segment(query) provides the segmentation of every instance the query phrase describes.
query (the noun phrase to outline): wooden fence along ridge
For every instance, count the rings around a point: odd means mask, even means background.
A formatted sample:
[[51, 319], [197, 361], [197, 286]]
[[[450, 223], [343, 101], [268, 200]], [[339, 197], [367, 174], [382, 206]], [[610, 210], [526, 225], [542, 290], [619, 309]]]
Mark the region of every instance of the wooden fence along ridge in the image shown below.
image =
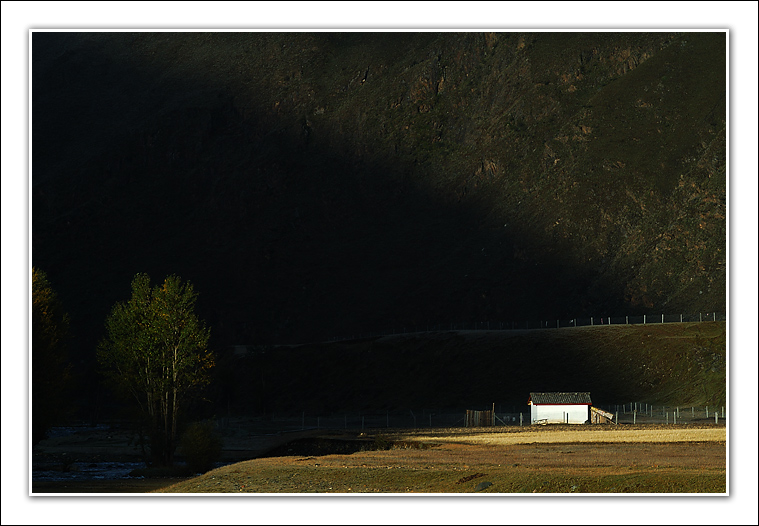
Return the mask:
[[465, 427], [476, 427], [495, 426], [495, 413], [494, 408], [488, 411], [466, 410]]

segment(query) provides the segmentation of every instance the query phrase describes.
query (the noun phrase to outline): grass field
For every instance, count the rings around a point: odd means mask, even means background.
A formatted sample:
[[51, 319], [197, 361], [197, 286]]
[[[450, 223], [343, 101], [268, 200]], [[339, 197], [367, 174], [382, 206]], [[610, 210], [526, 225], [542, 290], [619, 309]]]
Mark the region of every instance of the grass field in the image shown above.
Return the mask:
[[488, 432], [484, 430], [480, 433], [465, 429], [441, 433], [437, 430], [433, 431], [399, 435], [403, 440], [421, 442], [447, 443], [451, 442], [468, 444], [501, 446], [505, 445], [542, 443], [551, 444], [578, 443], [668, 443], [691, 442], [717, 442], [726, 440], [726, 430], [724, 426], [707, 428], [684, 428], [673, 426], [637, 426], [631, 429], [627, 427], [609, 426], [601, 429], [595, 428], [564, 426], [552, 426], [536, 431], [523, 431], [524, 428], [507, 428], [507, 431]]
[[[726, 427], [712, 426], [664, 429], [659, 426], [631, 426], [565, 429], [570, 426], [548, 426], [536, 432], [533, 428], [506, 433], [481, 429], [425, 432], [402, 432], [374, 436], [375, 443], [383, 443], [388, 449], [342, 454], [280, 456], [250, 460], [213, 470], [205, 474], [156, 490], [162, 493], [415, 493], [637, 493], [726, 493]], [[346, 438], [334, 435], [334, 441]]]

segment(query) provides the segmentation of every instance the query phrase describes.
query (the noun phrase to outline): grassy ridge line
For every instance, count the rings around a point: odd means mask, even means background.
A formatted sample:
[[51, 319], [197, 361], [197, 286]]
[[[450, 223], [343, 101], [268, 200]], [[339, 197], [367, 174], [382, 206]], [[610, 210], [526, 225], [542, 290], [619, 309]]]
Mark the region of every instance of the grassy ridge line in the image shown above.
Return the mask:
[[[590, 327], [527, 331], [488, 331], [446, 332], [386, 337], [349, 342], [340, 342], [277, 348], [253, 354], [234, 362], [234, 372], [243, 387], [235, 400], [245, 401], [245, 410], [323, 414], [346, 411], [394, 411], [412, 408], [452, 408], [489, 409], [492, 403], [523, 408], [531, 391], [590, 391], [595, 405], [641, 402], [660, 405], [726, 405], [726, 322], [696, 323]], [[277, 385], [276, 393], [267, 387]]]

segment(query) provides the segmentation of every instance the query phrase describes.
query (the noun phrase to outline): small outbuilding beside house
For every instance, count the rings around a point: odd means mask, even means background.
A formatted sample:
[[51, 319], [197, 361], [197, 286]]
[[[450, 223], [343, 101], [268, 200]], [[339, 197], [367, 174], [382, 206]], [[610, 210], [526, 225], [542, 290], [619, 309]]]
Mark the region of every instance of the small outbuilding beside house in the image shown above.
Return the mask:
[[595, 407], [591, 407], [591, 424], [613, 424], [617, 423], [614, 420], [615, 416], [611, 413]]
[[591, 409], [592, 403], [589, 392], [554, 392], [546, 393], [531, 392], [528, 402], [530, 409], [530, 424], [584, 424], [591, 422]]

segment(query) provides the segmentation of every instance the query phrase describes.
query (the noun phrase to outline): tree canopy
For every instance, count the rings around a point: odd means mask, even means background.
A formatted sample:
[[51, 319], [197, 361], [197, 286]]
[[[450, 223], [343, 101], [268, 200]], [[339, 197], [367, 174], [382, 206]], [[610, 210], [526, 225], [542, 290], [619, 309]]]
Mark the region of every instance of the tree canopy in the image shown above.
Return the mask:
[[148, 274], [137, 274], [131, 283], [132, 294], [129, 301], [116, 303], [106, 321], [106, 336], [98, 346], [98, 362], [115, 387], [135, 400], [148, 421], [152, 461], [161, 465], [171, 465], [176, 446], [178, 422], [183, 408], [191, 396], [209, 381], [209, 371], [214, 365], [214, 357], [208, 346], [210, 331], [194, 312], [197, 295], [192, 285], [173, 275], [166, 278], [162, 284], [152, 287]]
[[32, 337], [31, 356], [32, 400], [31, 405], [32, 439], [35, 444], [44, 438], [49, 428], [61, 419], [68, 412], [67, 401], [68, 389], [71, 384], [71, 367], [68, 362], [66, 345], [69, 337], [69, 316], [64, 310], [61, 302], [44, 272], [32, 267]]

